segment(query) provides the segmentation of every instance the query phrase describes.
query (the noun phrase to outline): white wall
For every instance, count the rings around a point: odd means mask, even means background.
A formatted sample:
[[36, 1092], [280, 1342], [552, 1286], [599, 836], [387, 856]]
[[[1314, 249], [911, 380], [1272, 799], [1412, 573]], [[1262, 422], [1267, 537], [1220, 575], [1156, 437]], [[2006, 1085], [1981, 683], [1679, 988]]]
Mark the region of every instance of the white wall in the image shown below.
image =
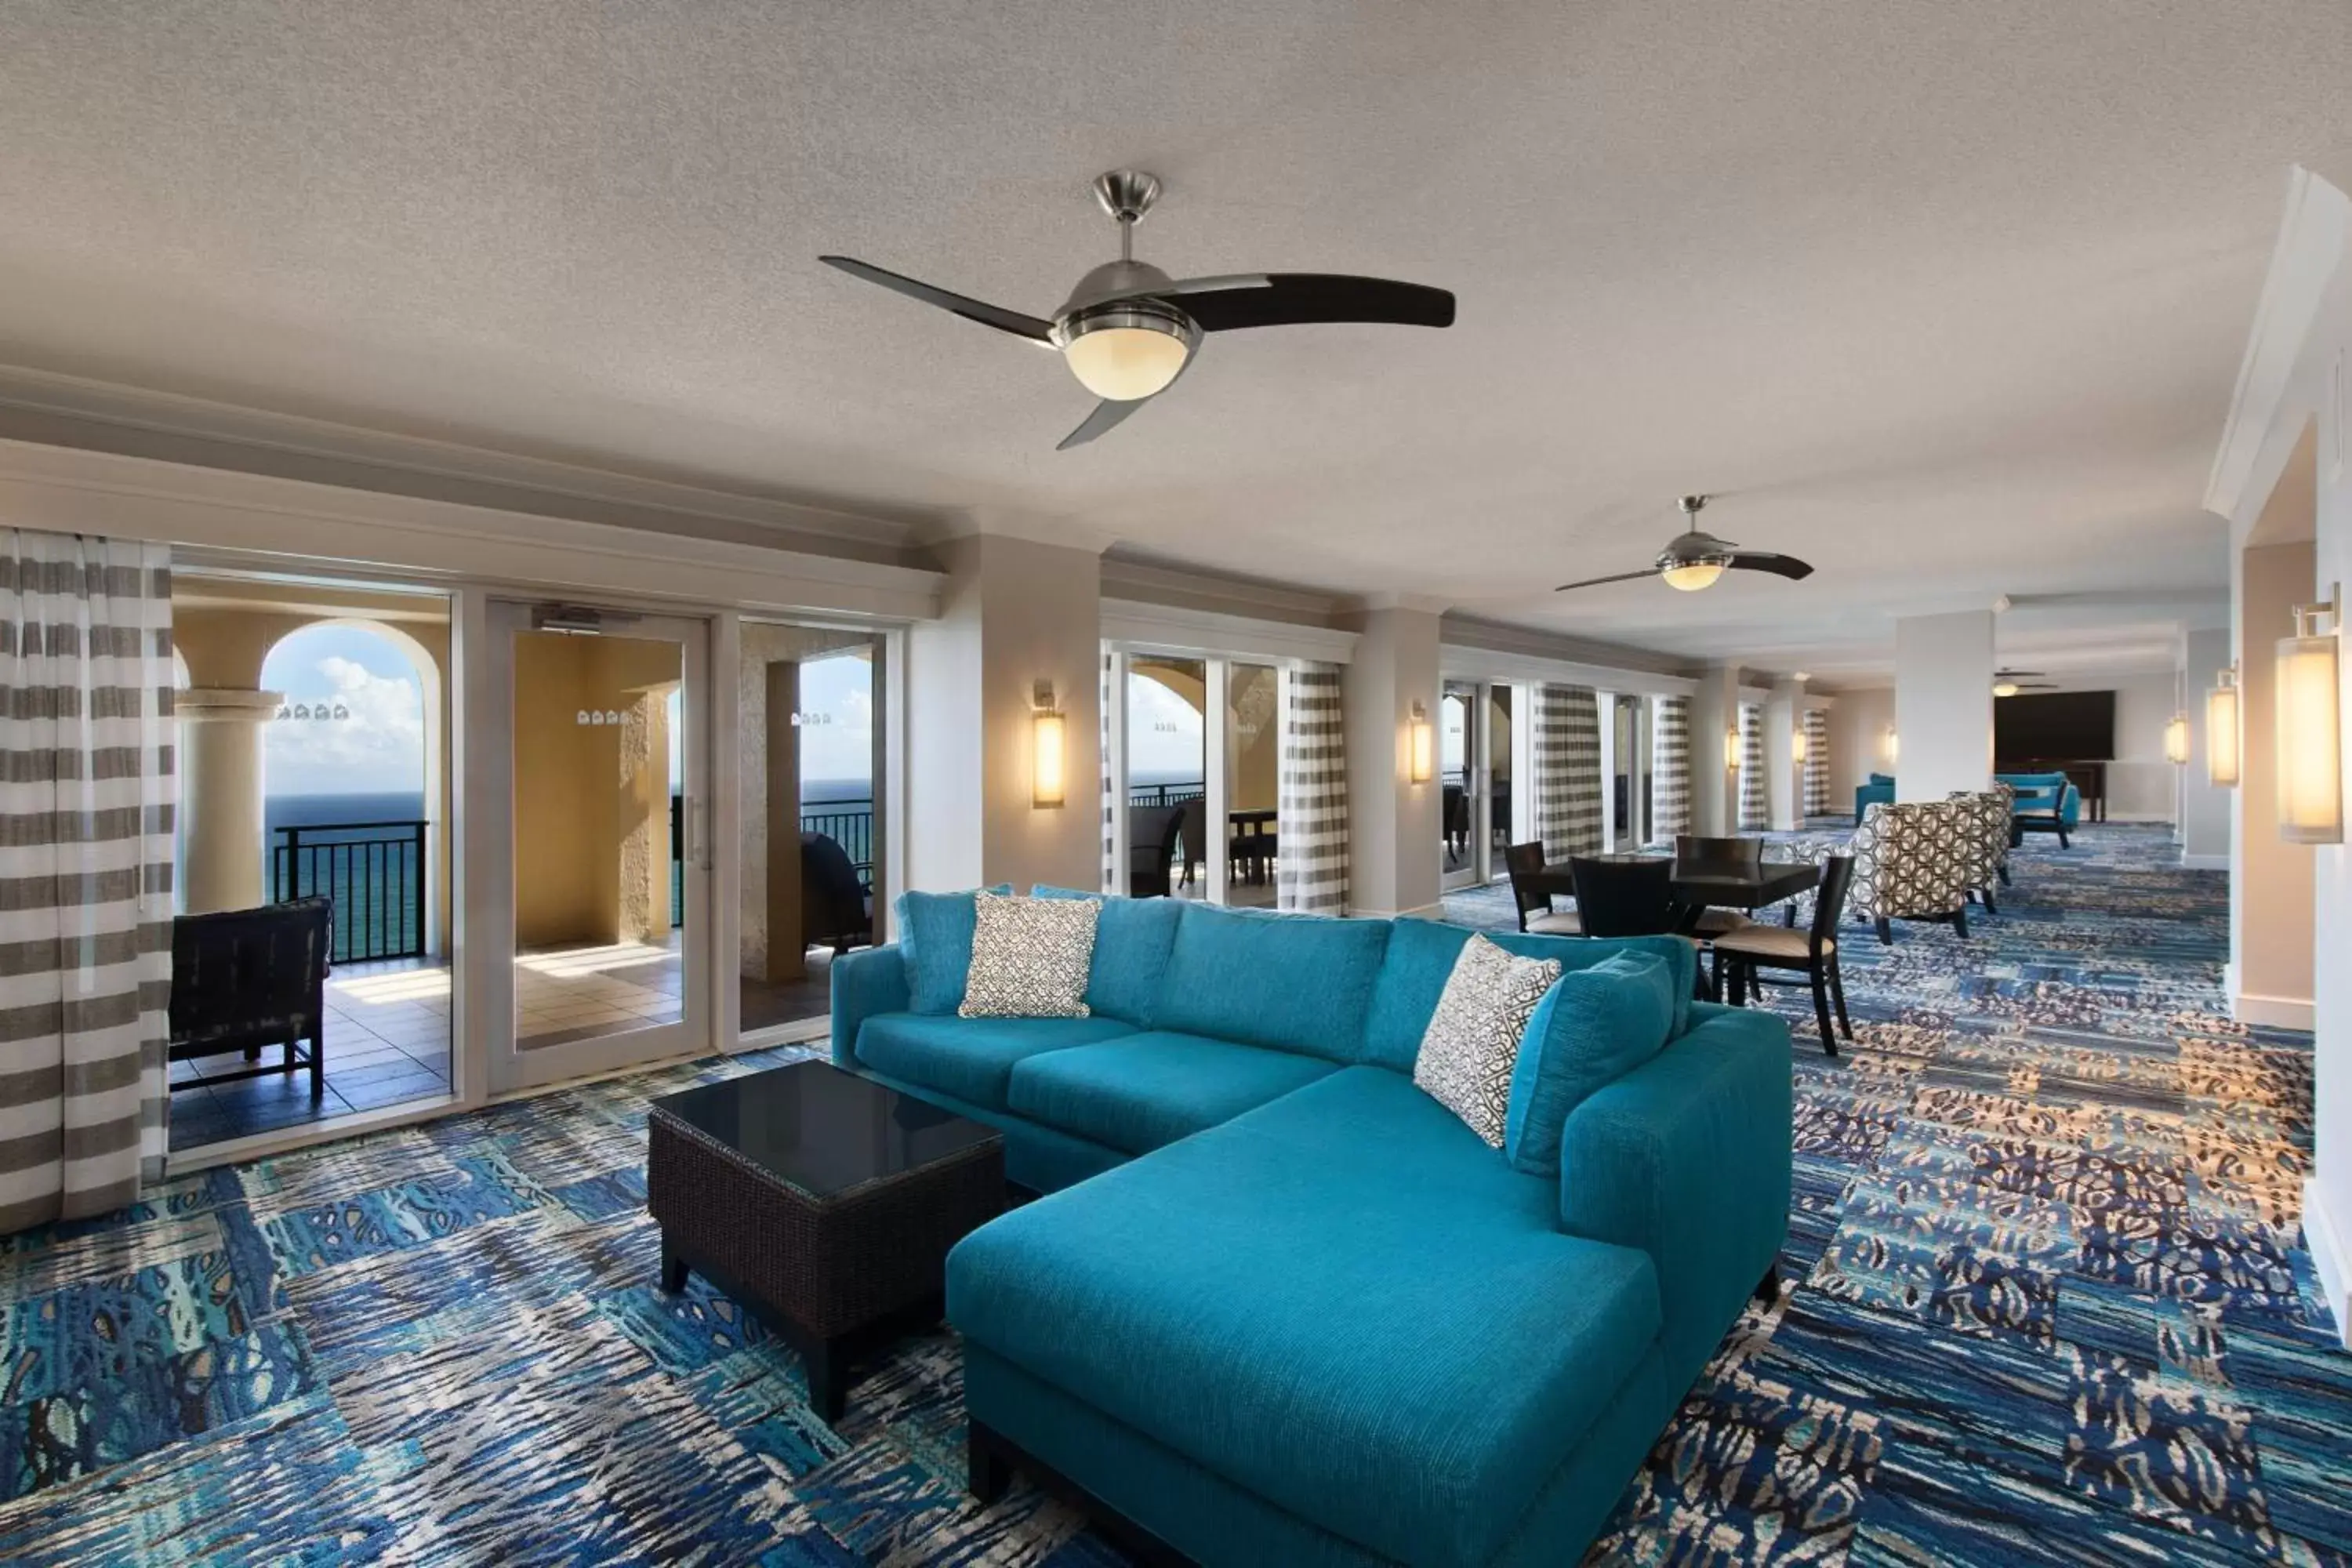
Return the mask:
[[1909, 802], [1942, 801], [1954, 790], [1983, 790], [1990, 783], [1992, 761], [1992, 684], [1994, 667], [1994, 615], [1990, 609], [1899, 619], [1896, 624], [1895, 723], [1900, 734], [1900, 762], [1895, 770], [1898, 800]]
[[1413, 702], [1422, 703], [1433, 726], [1440, 721], [1440, 617], [1433, 612], [1394, 607], [1363, 614], [1354, 657], [1342, 672], [1343, 728], [1349, 816], [1349, 911], [1378, 915], [1433, 910], [1440, 900], [1441, 781], [1411, 782], [1407, 724]]
[[1690, 833], [1704, 837], [1729, 836], [1738, 831], [1738, 775], [1727, 766], [1727, 738], [1738, 721], [1739, 684], [1738, 666], [1708, 666], [1691, 696], [1689, 754], [1691, 794]]
[[1866, 782], [1872, 773], [1895, 773], [1885, 755], [1885, 736], [1895, 722], [1895, 690], [1890, 687], [1840, 690], [1835, 696], [1835, 702], [1829, 714], [1830, 784], [1832, 810], [1850, 811], [1854, 790]]

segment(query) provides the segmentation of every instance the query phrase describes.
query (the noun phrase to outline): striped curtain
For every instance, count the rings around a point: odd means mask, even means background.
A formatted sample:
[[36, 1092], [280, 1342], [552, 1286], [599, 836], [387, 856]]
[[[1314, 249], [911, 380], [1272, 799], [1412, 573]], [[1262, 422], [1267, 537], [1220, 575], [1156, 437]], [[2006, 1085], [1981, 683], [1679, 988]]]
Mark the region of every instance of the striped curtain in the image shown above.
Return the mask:
[[1122, 893], [1128, 890], [1117, 885], [1117, 862], [1114, 757], [1112, 742], [1113, 681], [1118, 660], [1116, 654], [1107, 649], [1102, 654], [1099, 679], [1099, 737], [1101, 836], [1101, 889], [1107, 893]]
[[0, 945], [0, 1233], [120, 1209], [163, 1175], [168, 1147], [167, 1032], [171, 963], [174, 805], [170, 557], [164, 546], [11, 530], [0, 535], [0, 889], [7, 907], [5, 942]]
[[1738, 828], [1741, 833], [1760, 832], [1769, 827], [1763, 733], [1764, 710], [1760, 704], [1739, 704], [1738, 711], [1740, 762], [1738, 804]]
[[1544, 684], [1540, 689], [1536, 739], [1538, 830], [1548, 863], [1559, 863], [1574, 856], [1599, 853], [1602, 841], [1602, 810], [1599, 717], [1596, 695], [1590, 688]]
[[1827, 712], [1817, 709], [1805, 710], [1803, 717], [1806, 753], [1802, 775], [1802, 815], [1807, 817], [1827, 815], [1832, 811]]
[[1287, 674], [1288, 702], [1283, 715], [1277, 798], [1276, 882], [1279, 909], [1333, 915], [1345, 912], [1349, 893], [1349, 829], [1339, 668], [1331, 663], [1303, 663]]
[[1688, 831], [1691, 814], [1691, 781], [1689, 742], [1689, 699], [1685, 696], [1668, 696], [1655, 700], [1652, 777], [1654, 837], [1656, 841], [1670, 842], [1675, 835]]

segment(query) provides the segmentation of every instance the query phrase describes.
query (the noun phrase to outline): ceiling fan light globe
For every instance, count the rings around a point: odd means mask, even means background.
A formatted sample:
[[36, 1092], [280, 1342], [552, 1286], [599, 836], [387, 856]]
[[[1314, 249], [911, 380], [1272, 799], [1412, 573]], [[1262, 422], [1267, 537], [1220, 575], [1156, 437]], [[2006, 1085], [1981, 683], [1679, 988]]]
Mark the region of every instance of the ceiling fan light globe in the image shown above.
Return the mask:
[[2016, 682], [2010, 680], [1996, 681], [1992, 688], [1992, 695], [1998, 699], [2009, 698], [2018, 694], [2020, 688]]
[[1073, 340], [1065, 350], [1066, 362], [1076, 378], [1097, 396], [1108, 401], [1131, 402], [1152, 396], [1169, 385], [1181, 370], [1191, 350], [1182, 339], [1151, 329], [1126, 327], [1094, 331]]
[[1702, 590], [1710, 586], [1722, 575], [1727, 563], [1719, 559], [1706, 558], [1672, 563], [1661, 568], [1660, 576], [1670, 587], [1687, 592]]

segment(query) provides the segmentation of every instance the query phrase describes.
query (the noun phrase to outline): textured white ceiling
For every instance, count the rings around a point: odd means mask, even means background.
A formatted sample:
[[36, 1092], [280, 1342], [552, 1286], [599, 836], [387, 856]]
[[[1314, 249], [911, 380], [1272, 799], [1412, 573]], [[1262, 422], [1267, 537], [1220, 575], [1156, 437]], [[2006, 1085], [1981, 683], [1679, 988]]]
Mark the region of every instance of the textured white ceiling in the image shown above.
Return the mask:
[[[2221, 526], [2198, 508], [2293, 163], [2352, 145], [2352, 7], [2340, 0], [2049, 5], [2048, 0], [1826, 0], [1811, 5], [1338, 5], [1243, 0], [1071, 5], [488, 0], [22, 4], [0, 9], [0, 362], [847, 506], [1088, 527], [1136, 553], [1338, 590], [1432, 595], [1508, 619], [1766, 667], [1887, 647], [1887, 615], [2018, 594], [2099, 595], [2109, 625], [2225, 580]], [[818, 267], [835, 249], [1031, 311], [1045, 311], [1113, 243], [1084, 183], [1122, 162], [1156, 169], [1170, 187], [1139, 248], [1174, 274], [1289, 268], [1386, 273], [1457, 290], [1454, 331], [1318, 326], [1218, 339], [1172, 398], [1081, 452], [1052, 450], [1089, 401], [1050, 356]], [[1700, 596], [1641, 583], [1549, 601], [1533, 587], [1640, 564], [1671, 530], [1673, 495], [1717, 490], [1717, 532], [1816, 562], [1810, 582], [1735, 578]]]

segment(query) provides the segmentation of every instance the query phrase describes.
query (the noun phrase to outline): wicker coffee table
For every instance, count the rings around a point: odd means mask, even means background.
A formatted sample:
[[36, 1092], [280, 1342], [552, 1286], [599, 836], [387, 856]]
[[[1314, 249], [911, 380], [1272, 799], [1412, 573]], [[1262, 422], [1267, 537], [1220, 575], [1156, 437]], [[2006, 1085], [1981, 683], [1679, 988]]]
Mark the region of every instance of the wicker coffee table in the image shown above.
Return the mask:
[[804, 1362], [811, 1407], [829, 1424], [839, 1419], [852, 1363], [891, 1341], [940, 1320], [945, 1254], [961, 1237], [1003, 1210], [1003, 1139], [996, 1131], [822, 1062], [812, 1060], [688, 1090], [655, 1101], [649, 1111], [648, 1206], [662, 1233], [661, 1288], [676, 1292], [694, 1271], [753, 1312], [794, 1347]]

